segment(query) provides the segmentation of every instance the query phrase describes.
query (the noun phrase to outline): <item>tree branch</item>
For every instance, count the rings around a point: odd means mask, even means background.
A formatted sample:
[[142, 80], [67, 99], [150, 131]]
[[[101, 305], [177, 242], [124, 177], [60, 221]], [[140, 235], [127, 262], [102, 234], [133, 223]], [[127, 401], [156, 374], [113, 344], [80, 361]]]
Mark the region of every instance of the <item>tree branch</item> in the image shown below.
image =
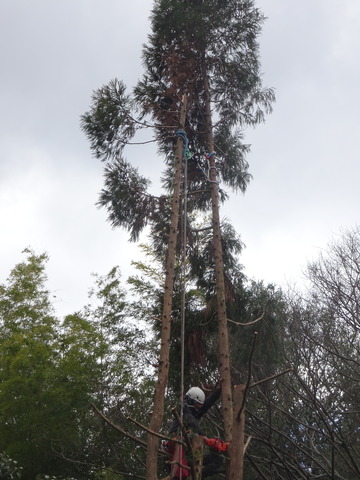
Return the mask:
[[238, 322], [237, 322], [228, 318], [227, 321], [240, 326], [249, 326], [254, 324], [263, 319], [265, 312], [263, 312], [262, 315], [255, 320], [246, 323]]

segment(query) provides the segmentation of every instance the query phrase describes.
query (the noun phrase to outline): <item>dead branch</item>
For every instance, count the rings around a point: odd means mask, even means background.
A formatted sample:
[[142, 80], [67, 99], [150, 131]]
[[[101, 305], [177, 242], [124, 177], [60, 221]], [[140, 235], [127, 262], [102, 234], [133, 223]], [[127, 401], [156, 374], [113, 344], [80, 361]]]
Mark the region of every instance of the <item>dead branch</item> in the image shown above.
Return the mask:
[[148, 433], [152, 435], [156, 436], [161, 439], [169, 441], [173, 441], [174, 443], [178, 443], [183, 446], [185, 447], [186, 446], [185, 443], [180, 440], [175, 439], [171, 437], [169, 437], [153, 431], [143, 425], [134, 419], [130, 418], [132, 417], [127, 417], [127, 419], [135, 424], [141, 428]]
[[263, 319], [265, 312], [263, 312], [261, 316], [254, 320], [249, 322], [244, 323], [240, 322], [237, 322], [233, 320], [228, 318], [227, 321], [240, 326], [249, 326], [255, 324], [259, 321]]
[[249, 388], [253, 388], [265, 382], [270, 381], [281, 376], [290, 372], [293, 372], [293, 368], [290, 368], [284, 371], [261, 380], [250, 385], [249, 384]]
[[[208, 226], [210, 227], [197, 228], [199, 229], [195, 228], [190, 228], [191, 231], [197, 233], [210, 230], [212, 229], [212, 226]], [[193, 193], [197, 193], [198, 191], [194, 192], [190, 192]]]
[[247, 440], [244, 446], [244, 454], [245, 454], [248, 447], [252, 439], [252, 436], [249, 436], [247, 439]]
[[237, 415], [237, 421], [240, 421], [240, 417], [245, 407], [247, 397], [247, 393], [249, 389], [252, 373], [252, 360], [255, 349], [255, 348], [258, 332], [255, 332], [254, 334], [252, 346], [249, 358], [249, 362], [248, 373], [247, 384], [246, 382], [241, 406]]
[[120, 433], [133, 440], [140, 445], [146, 448], [146, 442], [145, 442], [133, 435], [128, 432], [119, 426], [110, 421], [92, 402], [91, 407], [96, 414], [107, 423], [110, 427], [114, 429]]
[[191, 467], [190, 467], [187, 465], [185, 465], [178, 461], [172, 461], [167, 463], [170, 465], [176, 465], [187, 470], [191, 471]]
[[120, 472], [111, 468], [103, 467], [105, 466], [94, 463], [90, 463], [87, 461], [76, 460], [69, 457], [64, 454], [64, 453], [57, 450], [52, 446], [52, 451], [57, 455], [66, 461], [77, 465], [81, 465], [94, 467], [97, 469], [101, 469], [108, 472], [113, 473], [114, 473], [121, 476], [140, 479], [141, 480], [145, 480], [145, 478], [146, 477], [135, 474], [133, 474], [125, 472]]

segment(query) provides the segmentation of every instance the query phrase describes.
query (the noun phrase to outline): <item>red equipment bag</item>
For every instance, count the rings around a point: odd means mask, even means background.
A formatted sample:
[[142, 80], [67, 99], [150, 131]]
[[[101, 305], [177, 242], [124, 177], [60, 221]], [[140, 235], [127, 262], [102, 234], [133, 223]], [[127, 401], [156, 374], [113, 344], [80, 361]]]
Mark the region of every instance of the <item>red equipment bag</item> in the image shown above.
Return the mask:
[[185, 456], [184, 447], [178, 444], [175, 446], [174, 453], [172, 458], [171, 473], [171, 477], [176, 478], [186, 479], [190, 474], [190, 470], [184, 467], [188, 467], [188, 463]]
[[162, 443], [162, 448], [171, 455], [171, 477], [179, 479], [186, 479], [190, 474], [190, 470], [183, 467], [188, 467], [188, 463], [185, 456], [185, 452], [183, 446], [175, 442], [168, 440], [167, 441], [163, 440]]

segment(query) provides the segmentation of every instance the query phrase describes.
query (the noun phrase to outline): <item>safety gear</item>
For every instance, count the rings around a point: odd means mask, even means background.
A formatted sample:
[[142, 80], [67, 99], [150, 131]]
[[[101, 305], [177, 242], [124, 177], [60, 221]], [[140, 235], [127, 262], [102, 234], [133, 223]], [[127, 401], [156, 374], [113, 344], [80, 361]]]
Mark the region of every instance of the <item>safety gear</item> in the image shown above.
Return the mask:
[[[183, 445], [181, 445], [171, 440], [162, 440], [161, 448], [171, 456], [170, 468], [171, 474], [171, 478], [178, 479], [186, 479], [190, 474], [190, 468], [186, 458], [184, 449]], [[173, 437], [176, 439], [178, 437]]]
[[205, 395], [203, 391], [200, 388], [196, 387], [191, 387], [188, 391], [185, 396], [186, 399], [189, 399], [200, 404], [204, 404], [205, 399]]
[[228, 443], [218, 438], [207, 438], [206, 440], [205, 438], [205, 443], [211, 448], [219, 452], [225, 452], [227, 451]]

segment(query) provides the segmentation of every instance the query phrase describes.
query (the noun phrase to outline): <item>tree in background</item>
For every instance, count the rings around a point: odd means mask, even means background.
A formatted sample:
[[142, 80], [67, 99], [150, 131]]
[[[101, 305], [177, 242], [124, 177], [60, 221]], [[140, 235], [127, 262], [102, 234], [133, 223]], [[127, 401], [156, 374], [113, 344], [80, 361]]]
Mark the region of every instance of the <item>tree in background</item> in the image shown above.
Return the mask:
[[258, 385], [251, 389], [248, 402], [248, 415], [247, 434], [252, 437], [246, 456], [247, 478], [252, 479], [264, 478], [271, 479], [325, 478], [354, 480], [360, 478], [360, 441], [358, 425], [360, 408], [358, 392], [359, 366], [359, 301], [360, 229], [356, 227], [343, 233], [337, 240], [330, 243], [327, 251], [321, 254], [318, 259], [308, 265], [307, 274], [309, 281], [306, 294], [290, 291], [285, 304], [285, 331], [283, 357], [283, 368], [291, 366], [294, 372], [284, 376], [267, 385]]
[[26, 249], [27, 260], [18, 264], [11, 272], [7, 285], [0, 285], [0, 317], [1, 321], [0, 350], [1, 359], [0, 376], [1, 389], [0, 394], [0, 421], [2, 434], [0, 450], [18, 461], [24, 468], [23, 477], [31, 480], [40, 469], [46, 469], [50, 462], [54, 460], [49, 439], [55, 434], [58, 426], [56, 417], [52, 415], [53, 404], [50, 400], [53, 375], [53, 366], [56, 361], [56, 351], [58, 328], [58, 320], [54, 317], [48, 292], [45, 286], [46, 277], [44, 269], [48, 257], [44, 254], [38, 256]]
[[[6, 284], [0, 285], [0, 428], [2, 433], [0, 437], [1, 467], [5, 472], [15, 465], [13, 459], [21, 469], [21, 479], [32, 480], [39, 474], [57, 475], [87, 479], [96, 472], [102, 472], [105, 464], [108, 470], [119, 471], [132, 467], [133, 471], [140, 467], [136, 462], [131, 463], [118, 453], [116, 445], [124, 451], [134, 452], [134, 445], [126, 439], [120, 442], [91, 411], [90, 406], [92, 402], [114, 418], [118, 418], [120, 408], [123, 416], [135, 416], [142, 421], [144, 413], [139, 407], [139, 403], [144, 406], [152, 388], [151, 371], [148, 358], [142, 352], [149, 350], [147, 340], [135, 324], [131, 326], [125, 314], [126, 303], [118, 269], [114, 268], [104, 277], [97, 276], [90, 298], [96, 305], [89, 304], [80, 312], [69, 315], [61, 322], [54, 316], [50, 293], [46, 287], [46, 254], [37, 255], [30, 250], [26, 250], [27, 259], [13, 268]], [[127, 427], [133, 433], [137, 430], [133, 423]], [[19, 470], [13, 469], [14, 479]]]
[[[146, 283], [139, 275], [130, 281], [145, 303], [130, 304], [124, 296], [118, 269], [114, 268], [106, 276], [96, 276], [89, 303], [82, 311], [68, 316], [61, 324], [52, 313], [51, 297], [46, 287], [46, 254], [38, 255], [27, 249], [27, 259], [13, 268], [6, 283], [0, 286], [0, 374], [1, 378], [0, 401], [0, 450], [0, 471], [4, 478], [32, 479], [43, 474], [80, 480], [101, 478], [114, 479], [120, 476], [141, 475], [145, 467], [144, 431], [132, 419], [145, 423], [152, 396], [151, 365], [156, 355], [148, 357], [148, 352], [155, 352], [154, 345], [143, 339], [136, 322], [131, 328], [127, 318], [154, 314], [162, 277], [152, 261], [149, 266], [140, 264]], [[309, 284], [306, 296], [291, 292], [286, 296], [276, 288], [253, 282], [234, 282], [233, 303], [228, 303], [228, 311], [246, 321], [247, 326], [230, 322], [233, 378], [242, 382], [250, 374], [247, 403], [245, 478], [255, 480], [260, 478], [289, 480], [327, 478], [354, 480], [360, 478], [360, 450], [358, 426], [359, 331], [357, 318], [359, 287], [360, 229], [356, 227], [343, 233], [308, 269]], [[89, 407], [91, 402], [103, 410], [113, 423], [124, 426], [125, 435], [120, 435], [91, 413]], [[249, 353], [239, 345], [249, 346], [255, 327], [258, 333], [257, 344], [249, 366]], [[216, 409], [209, 420], [209, 427], [222, 432], [220, 413]], [[191, 298], [205, 298], [206, 289], [198, 284]], [[275, 377], [290, 365], [294, 371], [284, 376]], [[263, 377], [273, 373], [275, 378], [264, 383]], [[207, 355], [209, 373], [215, 366]], [[227, 272], [237, 272], [235, 266]]]

